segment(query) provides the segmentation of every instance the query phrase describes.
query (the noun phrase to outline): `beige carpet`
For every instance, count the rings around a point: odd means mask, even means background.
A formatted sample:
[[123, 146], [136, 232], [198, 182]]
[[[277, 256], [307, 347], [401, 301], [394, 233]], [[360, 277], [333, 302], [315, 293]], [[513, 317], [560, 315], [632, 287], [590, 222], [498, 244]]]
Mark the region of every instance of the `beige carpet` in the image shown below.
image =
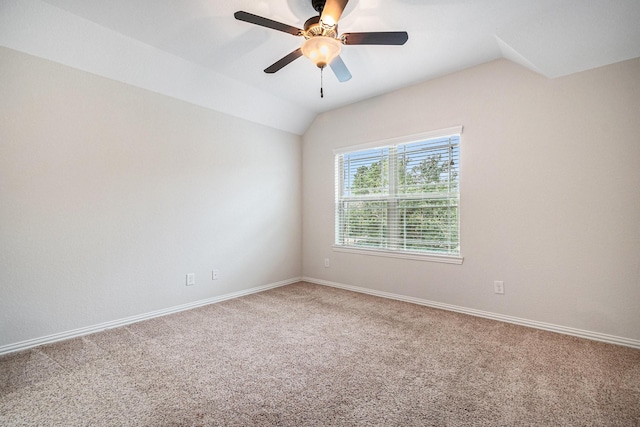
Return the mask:
[[236, 426], [269, 425], [293, 426], [356, 425], [397, 426], [511, 426], [530, 425], [553, 426], [640, 426], [640, 351], [325, 287], [301, 283], [76, 339], [0, 357], [0, 425], [5, 426]]

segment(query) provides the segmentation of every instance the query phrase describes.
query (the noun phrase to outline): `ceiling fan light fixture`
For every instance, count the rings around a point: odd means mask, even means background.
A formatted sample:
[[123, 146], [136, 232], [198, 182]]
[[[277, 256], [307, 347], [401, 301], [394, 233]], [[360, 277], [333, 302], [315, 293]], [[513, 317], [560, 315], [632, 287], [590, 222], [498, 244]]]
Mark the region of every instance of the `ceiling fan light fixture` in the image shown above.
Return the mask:
[[335, 38], [324, 36], [316, 36], [306, 40], [301, 47], [302, 53], [314, 63], [317, 67], [322, 68], [328, 65], [340, 54], [342, 43]]

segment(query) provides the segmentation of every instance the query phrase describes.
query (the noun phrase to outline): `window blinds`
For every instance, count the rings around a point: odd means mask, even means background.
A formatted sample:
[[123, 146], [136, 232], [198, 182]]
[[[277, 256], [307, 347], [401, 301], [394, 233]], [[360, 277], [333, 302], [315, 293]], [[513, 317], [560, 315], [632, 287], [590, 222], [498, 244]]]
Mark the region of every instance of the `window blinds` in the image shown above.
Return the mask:
[[448, 255], [459, 255], [459, 153], [460, 133], [455, 134], [352, 151], [346, 151], [336, 154], [336, 242], [338, 246]]

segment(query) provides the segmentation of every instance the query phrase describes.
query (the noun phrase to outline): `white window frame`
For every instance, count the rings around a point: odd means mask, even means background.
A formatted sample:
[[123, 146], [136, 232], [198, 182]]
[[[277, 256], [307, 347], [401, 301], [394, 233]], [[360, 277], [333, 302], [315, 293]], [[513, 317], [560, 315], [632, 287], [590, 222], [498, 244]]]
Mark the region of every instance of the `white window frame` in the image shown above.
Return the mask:
[[[334, 167], [335, 181], [334, 219], [335, 223], [333, 251], [340, 252], [395, 258], [455, 264], [462, 264], [464, 259], [460, 251], [458, 255], [430, 252], [399, 250], [392, 250], [381, 248], [372, 248], [339, 244], [340, 222], [339, 213], [337, 207], [341, 199], [342, 177], [342, 166], [339, 162], [340, 155], [369, 149], [389, 147], [450, 136], [461, 135], [463, 130], [462, 125], [453, 127], [395, 138], [340, 148], [333, 150], [335, 161]], [[458, 210], [458, 226], [460, 223], [460, 214]], [[458, 201], [459, 199], [459, 188], [458, 190]]]

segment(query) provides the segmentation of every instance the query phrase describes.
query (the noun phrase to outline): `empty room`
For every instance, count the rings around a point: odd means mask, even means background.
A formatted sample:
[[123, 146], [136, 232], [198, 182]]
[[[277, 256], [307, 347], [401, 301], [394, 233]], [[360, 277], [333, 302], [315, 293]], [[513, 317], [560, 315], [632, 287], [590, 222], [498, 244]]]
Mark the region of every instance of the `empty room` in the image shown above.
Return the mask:
[[0, 426], [640, 426], [640, 3], [636, 0], [257, 0], [0, 0]]

